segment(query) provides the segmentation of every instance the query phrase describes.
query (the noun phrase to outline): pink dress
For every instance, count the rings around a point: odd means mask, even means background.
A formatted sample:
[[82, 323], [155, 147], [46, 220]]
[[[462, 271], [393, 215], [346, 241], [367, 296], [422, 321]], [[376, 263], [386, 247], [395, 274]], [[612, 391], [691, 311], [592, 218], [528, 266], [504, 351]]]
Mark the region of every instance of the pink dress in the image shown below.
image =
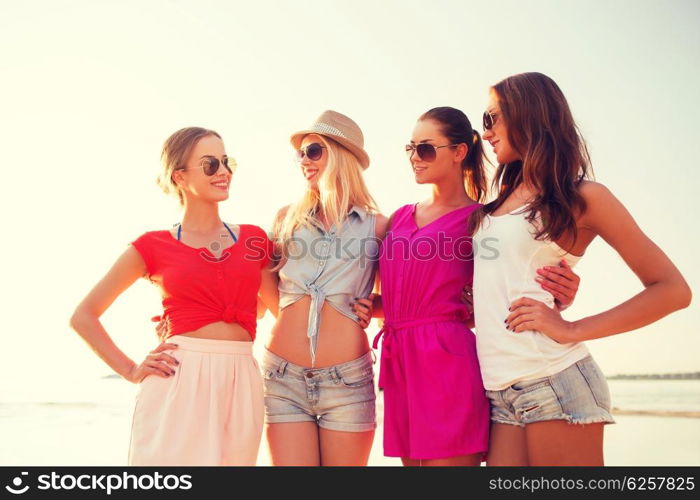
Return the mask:
[[385, 324], [375, 339], [375, 349], [379, 338], [383, 336], [379, 385], [384, 391], [384, 455], [417, 459], [434, 459], [486, 452], [488, 444], [489, 406], [483, 386], [476, 351], [474, 333], [464, 324], [469, 315], [460, 298], [463, 287], [472, 283], [473, 269], [471, 238], [466, 235], [467, 218], [478, 204], [453, 210], [420, 229], [415, 224], [415, 205], [406, 205], [396, 212], [390, 229], [381, 247], [379, 264]]

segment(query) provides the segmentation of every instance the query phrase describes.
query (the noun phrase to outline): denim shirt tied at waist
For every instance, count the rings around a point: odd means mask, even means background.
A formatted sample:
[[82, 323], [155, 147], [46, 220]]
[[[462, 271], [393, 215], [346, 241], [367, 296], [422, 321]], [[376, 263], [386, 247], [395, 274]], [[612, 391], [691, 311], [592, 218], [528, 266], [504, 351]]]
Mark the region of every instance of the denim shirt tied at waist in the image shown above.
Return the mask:
[[325, 301], [342, 314], [356, 322], [360, 319], [353, 313], [350, 303], [354, 297], [365, 297], [372, 291], [377, 264], [379, 244], [375, 236], [376, 215], [369, 213], [361, 207], [354, 205], [338, 232], [334, 224], [327, 232], [320, 222], [310, 227], [299, 227], [294, 231], [286, 262], [279, 272], [280, 310], [294, 303], [307, 294], [311, 297], [307, 335], [309, 339], [312, 367], [314, 367], [320, 326], [320, 314]]

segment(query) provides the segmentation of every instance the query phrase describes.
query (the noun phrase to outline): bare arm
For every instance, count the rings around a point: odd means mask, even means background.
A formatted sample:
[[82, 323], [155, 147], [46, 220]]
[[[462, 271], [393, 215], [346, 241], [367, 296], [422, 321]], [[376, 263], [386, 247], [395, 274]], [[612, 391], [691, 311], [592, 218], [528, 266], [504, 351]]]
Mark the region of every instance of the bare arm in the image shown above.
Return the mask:
[[644, 290], [625, 302], [605, 312], [575, 322], [575, 336], [583, 340], [594, 339], [628, 331], [648, 325], [677, 310], [687, 307], [691, 300], [691, 290], [680, 272], [662, 250], [649, 238], [644, 234], [621, 202], [604, 186], [594, 183], [587, 183], [586, 189], [581, 190], [590, 208], [585, 215], [583, 222], [615, 249], [643, 284]]
[[[264, 269], [262, 271], [262, 275], [261, 286], [259, 292], [258, 317], [260, 318], [264, 314], [265, 310], [269, 310], [276, 319], [279, 311], [279, 294], [278, 285], [279, 279], [277, 271], [273, 269], [277, 262], [271, 261], [269, 265]], [[262, 314], [260, 314], [261, 310], [262, 305]]]
[[167, 376], [174, 372], [166, 363], [176, 365], [178, 361], [161, 351], [165, 349], [177, 347], [172, 344], [161, 344], [141, 365], [137, 364], [116, 346], [99, 320], [101, 316], [114, 301], [140, 277], [146, 273], [145, 263], [136, 249], [131, 245], [117, 260], [113, 266], [81, 302], [70, 319], [70, 326], [85, 340], [95, 353], [117, 373], [129, 381], [138, 383], [146, 376], [152, 374]]
[[[367, 327], [372, 318], [384, 318], [379, 270], [377, 269], [373, 291], [368, 297], [360, 298], [356, 298], [351, 304], [354, 312], [361, 320], [364, 329]], [[383, 240], [389, 227], [392, 218], [388, 218], [380, 214], [376, 215], [375, 236], [379, 242]]]
[[[262, 270], [262, 279], [258, 299], [258, 318], [262, 317], [265, 309], [269, 309], [273, 316], [277, 317], [279, 310], [279, 292], [278, 288], [279, 280], [278, 270], [276, 268], [279, 262], [273, 258], [265, 269]], [[280, 250], [277, 246], [278, 242], [279, 230], [289, 208], [289, 206], [285, 206], [278, 211], [273, 222], [272, 229], [272, 237], [275, 244], [275, 254]], [[261, 302], [263, 310], [261, 315]]]
[[[513, 304], [516, 311], [509, 317], [508, 322], [514, 330], [533, 329], [541, 331], [559, 342], [569, 342], [596, 339], [640, 328], [654, 322], [676, 310], [687, 307], [691, 300], [691, 290], [677, 268], [657, 245], [643, 233], [627, 210], [608, 189], [598, 183], [588, 182], [583, 186], [581, 191], [589, 207], [579, 223], [600, 236], [616, 250], [643, 284], [644, 290], [628, 300], [607, 311], [572, 322], [566, 322], [555, 312], [538, 302], [530, 299], [520, 299]], [[514, 314], [519, 322], [514, 325]]]

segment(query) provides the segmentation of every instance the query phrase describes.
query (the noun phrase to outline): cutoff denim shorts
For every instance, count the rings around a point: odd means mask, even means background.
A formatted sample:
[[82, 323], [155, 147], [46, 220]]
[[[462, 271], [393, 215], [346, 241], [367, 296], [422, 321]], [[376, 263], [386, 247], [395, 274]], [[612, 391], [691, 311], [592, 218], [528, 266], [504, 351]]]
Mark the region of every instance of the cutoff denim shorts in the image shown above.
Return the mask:
[[352, 361], [324, 368], [306, 368], [293, 364], [265, 349], [262, 361], [264, 388], [265, 415], [267, 423], [314, 422], [323, 428], [336, 431], [359, 432], [374, 430], [376, 426], [376, 417], [373, 361], [371, 351]]
[[509, 424], [523, 427], [527, 424], [552, 420], [564, 420], [572, 424], [615, 423], [611, 413], [610, 393], [605, 378], [596, 362], [589, 355], [565, 369], [551, 376], [516, 383], [502, 390], [485, 392], [491, 403], [491, 421], [495, 423]]

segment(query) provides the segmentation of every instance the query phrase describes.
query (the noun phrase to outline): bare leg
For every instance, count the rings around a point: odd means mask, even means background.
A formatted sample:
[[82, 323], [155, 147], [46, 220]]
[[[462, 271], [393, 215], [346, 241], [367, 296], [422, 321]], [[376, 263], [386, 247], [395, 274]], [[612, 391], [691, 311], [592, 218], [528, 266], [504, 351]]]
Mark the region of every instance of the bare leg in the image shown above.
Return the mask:
[[326, 466], [366, 466], [368, 461], [375, 432], [374, 430], [363, 432], [350, 432], [336, 431], [320, 428], [320, 445], [321, 465]]
[[422, 466], [479, 466], [481, 462], [481, 453], [477, 454], [473, 454], [437, 459], [423, 459], [421, 462]]
[[417, 467], [421, 466], [421, 460], [415, 459], [406, 458], [402, 457], [401, 459], [404, 466], [411, 467]]
[[506, 424], [492, 423], [490, 430], [490, 440], [487, 461], [487, 466], [526, 466], [531, 465], [528, 461], [528, 452], [525, 428], [513, 425]]
[[604, 466], [603, 449], [603, 423], [583, 424], [571, 424], [563, 420], [554, 420], [528, 424], [525, 428], [529, 461], [531, 466]]
[[280, 423], [268, 424], [266, 430], [267, 439], [269, 444], [271, 461], [273, 466], [320, 466], [319, 436], [318, 427], [315, 422], [294, 422], [292, 423]]

